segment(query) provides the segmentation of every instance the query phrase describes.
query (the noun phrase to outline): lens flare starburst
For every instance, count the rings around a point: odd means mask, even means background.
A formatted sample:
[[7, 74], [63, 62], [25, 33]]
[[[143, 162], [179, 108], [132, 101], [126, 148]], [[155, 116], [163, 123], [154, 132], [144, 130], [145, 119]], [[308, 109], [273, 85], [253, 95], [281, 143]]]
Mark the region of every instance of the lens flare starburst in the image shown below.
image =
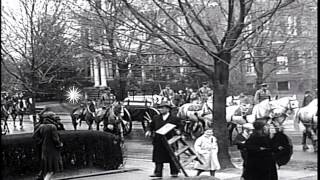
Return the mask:
[[70, 88], [69, 89], [67, 92], [67, 93], [66, 97], [67, 95], [67, 100], [72, 103], [76, 103], [80, 100], [81, 96], [80, 91], [78, 88], [74, 87]]

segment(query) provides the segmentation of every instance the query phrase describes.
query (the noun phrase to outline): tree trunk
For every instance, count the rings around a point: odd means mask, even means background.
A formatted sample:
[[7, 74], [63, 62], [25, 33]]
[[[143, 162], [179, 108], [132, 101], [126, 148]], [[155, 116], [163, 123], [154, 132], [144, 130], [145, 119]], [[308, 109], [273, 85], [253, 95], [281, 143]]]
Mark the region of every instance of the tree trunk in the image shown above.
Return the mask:
[[263, 62], [259, 62], [259, 61], [255, 63], [255, 68], [257, 77], [256, 80], [256, 89], [258, 90], [261, 83], [262, 85], [263, 81]]
[[119, 82], [120, 80], [119, 84], [119, 88], [118, 92], [116, 96], [116, 99], [119, 101], [123, 101], [127, 96], [127, 76], [129, 72], [128, 67], [129, 64], [127, 63], [120, 63], [118, 64], [119, 70], [119, 78], [120, 76]]
[[[229, 153], [229, 147], [230, 143], [228, 137], [228, 133], [226, 117], [226, 99], [228, 87], [229, 69], [228, 65], [218, 60], [215, 60], [215, 66], [214, 77], [212, 77], [214, 86], [213, 118], [213, 130], [218, 141], [219, 151], [218, 155], [220, 164], [222, 169], [227, 168], [233, 168], [234, 166], [231, 161], [231, 157]], [[231, 57], [230, 53], [222, 53], [219, 57], [227, 62], [230, 62]]]

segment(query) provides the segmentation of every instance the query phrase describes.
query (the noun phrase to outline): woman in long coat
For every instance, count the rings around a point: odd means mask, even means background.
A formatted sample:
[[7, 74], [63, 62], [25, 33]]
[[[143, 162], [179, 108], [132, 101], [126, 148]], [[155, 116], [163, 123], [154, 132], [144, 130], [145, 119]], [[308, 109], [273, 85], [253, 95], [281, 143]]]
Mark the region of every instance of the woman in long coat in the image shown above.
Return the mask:
[[204, 163], [202, 164], [201, 164], [197, 161], [194, 166], [194, 168], [198, 170], [197, 176], [198, 176], [204, 171], [210, 171], [211, 176], [215, 176], [215, 171], [220, 169], [220, 164], [218, 160], [218, 155], [217, 157], [218, 150], [217, 139], [213, 136], [213, 132], [212, 129], [209, 129], [205, 131], [203, 135], [198, 138], [195, 142], [194, 147], [195, 151], [199, 157], [199, 159]]
[[62, 170], [62, 159], [60, 150], [63, 145], [60, 139], [58, 134], [57, 127], [53, 121], [53, 120], [44, 117], [43, 121], [35, 131], [33, 135], [33, 137], [36, 141], [41, 147], [41, 170], [43, 175], [45, 175], [44, 180], [51, 179], [51, 178], [54, 173]]
[[245, 180], [276, 180], [278, 179], [276, 166], [276, 162], [272, 153], [275, 152], [275, 148], [272, 144], [272, 141], [268, 132], [268, 129], [263, 122], [256, 121], [253, 125], [255, 129], [245, 143], [244, 147], [246, 148], [247, 154], [246, 172], [243, 176]]

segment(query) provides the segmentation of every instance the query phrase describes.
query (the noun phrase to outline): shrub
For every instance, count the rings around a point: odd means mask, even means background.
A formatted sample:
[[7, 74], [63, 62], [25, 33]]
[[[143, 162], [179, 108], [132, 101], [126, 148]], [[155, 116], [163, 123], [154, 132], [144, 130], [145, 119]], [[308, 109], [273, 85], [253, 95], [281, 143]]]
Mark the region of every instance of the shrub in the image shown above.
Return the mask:
[[[94, 167], [102, 168], [106, 170], [113, 170], [118, 168], [123, 162], [123, 155], [121, 149], [120, 142], [117, 137], [109, 133], [98, 131], [90, 131], [86, 130], [76, 131], [59, 131], [61, 139], [64, 145], [61, 153], [62, 155], [64, 169], [75, 169], [95, 166]], [[1, 136], [2, 150], [2, 177], [14, 176], [18, 175], [37, 174], [40, 169], [40, 152], [35, 142], [32, 138], [32, 133], [28, 133], [24, 134], [20, 134]]]

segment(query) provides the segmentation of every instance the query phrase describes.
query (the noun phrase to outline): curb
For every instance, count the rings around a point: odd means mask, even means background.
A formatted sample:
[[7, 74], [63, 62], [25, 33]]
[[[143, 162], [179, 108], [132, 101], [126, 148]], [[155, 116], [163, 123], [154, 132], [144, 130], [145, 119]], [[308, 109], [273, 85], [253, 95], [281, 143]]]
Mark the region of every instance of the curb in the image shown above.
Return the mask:
[[133, 168], [127, 168], [118, 170], [113, 170], [102, 172], [94, 173], [79, 175], [69, 176], [57, 178], [54, 180], [60, 180], [73, 179], [82, 178], [98, 176], [112, 174], [122, 173], [129, 172], [137, 171], [141, 171], [141, 169]]

